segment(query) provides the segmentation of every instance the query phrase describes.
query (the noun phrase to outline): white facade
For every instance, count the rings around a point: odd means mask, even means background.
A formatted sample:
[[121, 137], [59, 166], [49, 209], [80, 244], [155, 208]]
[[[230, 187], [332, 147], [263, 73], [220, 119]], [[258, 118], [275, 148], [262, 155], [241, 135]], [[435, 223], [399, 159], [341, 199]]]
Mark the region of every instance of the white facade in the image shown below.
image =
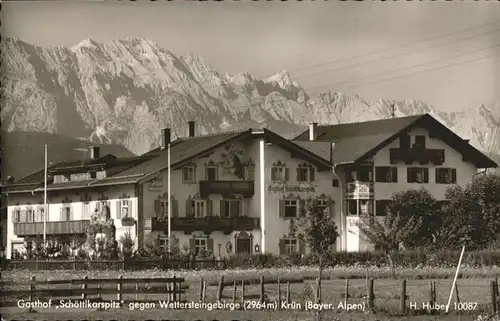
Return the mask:
[[[116, 240], [120, 243], [121, 236], [129, 232], [134, 239], [137, 235], [136, 226], [122, 226], [120, 214], [125, 213], [127, 207], [128, 215], [137, 220], [138, 206], [138, 201], [132, 185], [124, 185], [122, 186], [111, 186], [104, 188], [84, 189], [53, 191], [48, 191], [48, 213], [46, 227], [46, 236], [48, 240], [56, 238], [68, 243], [72, 238], [76, 237], [82, 241], [86, 241], [86, 228], [94, 211], [104, 205], [108, 206], [110, 215], [116, 228]], [[8, 195], [7, 229], [8, 233], [6, 252], [7, 257], [10, 258], [13, 250], [23, 251], [25, 238], [36, 237], [43, 237], [43, 193], [25, 193], [19, 194], [13, 193]]]
[[[391, 164], [390, 157], [390, 150], [395, 149], [400, 147], [400, 141], [396, 139], [388, 145], [376, 153], [373, 159], [372, 173], [373, 195], [373, 213], [378, 216], [376, 203], [385, 200], [390, 200], [394, 193], [411, 189], [417, 189], [424, 188], [438, 200], [445, 200], [445, 193], [448, 187], [457, 184], [463, 187], [470, 182], [478, 170], [474, 164], [463, 160], [462, 155], [442, 141], [437, 138], [431, 138], [426, 129], [418, 128], [409, 132], [410, 139], [410, 144], [415, 143], [416, 136], [421, 136], [425, 137], [425, 147], [428, 149], [444, 150], [444, 162], [438, 166], [431, 163], [423, 165], [417, 163], [409, 164], [399, 161], [395, 164]], [[359, 221], [359, 216], [350, 214], [348, 200], [344, 198], [345, 202], [344, 210], [347, 215], [346, 220], [345, 246], [343, 249], [350, 251], [357, 251], [368, 250], [372, 248], [359, 233], [359, 229], [357, 225]], [[381, 182], [377, 181], [376, 172], [378, 167], [394, 167], [397, 172], [397, 182]], [[436, 181], [436, 169], [448, 169], [453, 170], [456, 179], [448, 183], [441, 181]], [[418, 168], [423, 169], [428, 173], [425, 176], [429, 179], [419, 182], [413, 182], [408, 176], [408, 172]], [[343, 171], [340, 176], [344, 180], [347, 174]], [[361, 181], [361, 185], [370, 183]], [[384, 217], [380, 215], [380, 220]]]

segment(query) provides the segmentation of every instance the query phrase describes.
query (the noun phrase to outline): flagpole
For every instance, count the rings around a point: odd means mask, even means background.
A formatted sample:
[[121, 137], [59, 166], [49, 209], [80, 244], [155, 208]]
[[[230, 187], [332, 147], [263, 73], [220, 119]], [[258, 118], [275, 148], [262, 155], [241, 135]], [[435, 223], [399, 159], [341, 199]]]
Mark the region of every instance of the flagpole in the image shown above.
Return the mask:
[[47, 168], [48, 164], [47, 155], [48, 154], [47, 149], [47, 144], [45, 144], [45, 154], [44, 159], [45, 157], [44, 174], [44, 203], [43, 224], [43, 237], [44, 245], [46, 245], [46, 241], [47, 217], [48, 213], [47, 208]]
[[167, 184], [168, 202], [167, 201], [168, 209], [168, 245], [167, 243], [169, 255], [171, 251], [171, 145], [172, 144], [168, 143], [168, 149], [167, 153], [168, 163], [168, 180]]

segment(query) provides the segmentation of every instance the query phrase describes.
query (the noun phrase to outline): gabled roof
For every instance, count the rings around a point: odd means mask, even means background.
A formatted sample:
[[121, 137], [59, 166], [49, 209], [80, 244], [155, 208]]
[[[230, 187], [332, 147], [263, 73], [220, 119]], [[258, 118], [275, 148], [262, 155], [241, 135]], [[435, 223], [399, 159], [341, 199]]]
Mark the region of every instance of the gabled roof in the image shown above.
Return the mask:
[[[133, 184], [146, 181], [153, 178], [155, 174], [168, 168], [168, 151], [164, 148], [157, 148], [138, 157], [118, 158], [108, 154], [96, 160], [61, 162], [48, 168], [49, 173], [56, 174], [75, 171], [83, 172], [97, 168], [101, 168], [107, 170], [107, 177], [102, 179], [79, 180], [48, 185], [48, 190], [55, 190], [72, 189], [124, 184]], [[315, 164], [322, 169], [330, 169], [330, 143], [292, 142], [273, 132], [266, 129], [258, 130], [249, 129], [245, 130], [235, 131], [177, 139], [170, 144], [171, 160], [171, 167], [177, 169], [189, 162], [202, 156], [230, 142], [241, 140], [263, 137], [268, 142], [274, 143]], [[4, 187], [4, 192], [13, 193], [44, 191], [44, 170], [42, 170]]]
[[[175, 169], [179, 168], [187, 163], [204, 155], [228, 143], [235, 141], [256, 138], [260, 135], [265, 137], [266, 141], [274, 143], [288, 150], [299, 154], [306, 159], [320, 166], [331, 168], [331, 164], [329, 158], [324, 158], [308, 149], [302, 147], [292, 142], [273, 132], [266, 129], [259, 130], [247, 129], [248, 130], [237, 131], [186, 138], [179, 139], [171, 143], [171, 167]], [[156, 157], [150, 161], [130, 169], [122, 173], [123, 175], [140, 174], [145, 174], [141, 181], [146, 181], [151, 178], [156, 174], [168, 168], [168, 161], [167, 150], [158, 148], [145, 155], [155, 155]]]
[[[435, 136], [459, 152], [479, 168], [484, 168], [499, 167], [495, 162], [475, 148], [444, 125], [429, 114], [422, 114], [413, 116], [356, 123], [351, 123], [323, 126], [317, 126], [317, 140], [335, 142], [333, 160], [334, 164], [350, 163], [361, 162], [375, 155], [378, 151], [386, 146], [402, 134], [411, 130], [412, 128], [419, 127], [425, 128]], [[309, 132], [305, 131], [294, 139], [305, 141], [309, 139]]]
[[[66, 189], [85, 188], [89, 186], [108, 185], [113, 181], [113, 185], [134, 183], [129, 176], [125, 177], [119, 173], [129, 168], [151, 159], [151, 156], [143, 156], [118, 158], [111, 154], [107, 154], [97, 159], [78, 161], [65, 161], [52, 165], [47, 168], [48, 174], [48, 190], [59, 190]], [[43, 190], [44, 180], [44, 171], [43, 169], [10, 184], [4, 185], [1, 192], [14, 193], [33, 192]], [[102, 179], [80, 180], [76, 181], [64, 182], [53, 184], [53, 175], [71, 172], [84, 172], [96, 169], [96, 165], [100, 169], [105, 169], [108, 177]]]

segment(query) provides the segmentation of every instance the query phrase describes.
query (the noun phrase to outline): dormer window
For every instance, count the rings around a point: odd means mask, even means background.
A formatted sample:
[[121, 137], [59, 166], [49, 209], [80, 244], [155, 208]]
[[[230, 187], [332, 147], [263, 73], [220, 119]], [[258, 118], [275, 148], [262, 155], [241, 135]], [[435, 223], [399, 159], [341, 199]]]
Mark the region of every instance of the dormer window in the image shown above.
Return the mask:
[[71, 181], [70, 180], [71, 176], [68, 172], [67, 174], [62, 174], [63, 182]]

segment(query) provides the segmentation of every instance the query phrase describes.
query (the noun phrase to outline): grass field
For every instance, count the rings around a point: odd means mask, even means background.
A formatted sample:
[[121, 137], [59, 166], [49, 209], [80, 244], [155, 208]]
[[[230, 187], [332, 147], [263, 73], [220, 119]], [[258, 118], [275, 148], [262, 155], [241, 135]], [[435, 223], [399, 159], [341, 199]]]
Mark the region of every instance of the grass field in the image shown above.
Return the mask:
[[[415, 315], [407, 317], [398, 317], [401, 279], [407, 279], [407, 293], [409, 302], [415, 302], [418, 306], [429, 301], [429, 281], [434, 280], [436, 284], [437, 303], [446, 304], [451, 290], [455, 269], [397, 269], [396, 279], [392, 279], [391, 270], [382, 268], [369, 268], [368, 273], [369, 277], [374, 279], [375, 306], [378, 311], [375, 315], [359, 312], [328, 312], [323, 315], [323, 320], [418, 320], [474, 320], [473, 316], [483, 311], [491, 311], [491, 304], [489, 283], [500, 273], [500, 268], [471, 269], [463, 268], [458, 283], [460, 301], [478, 303], [474, 311], [455, 311], [452, 304], [450, 315]], [[202, 276], [207, 281], [206, 302], [215, 302], [217, 286], [220, 276], [224, 275], [226, 286], [223, 293], [223, 301], [232, 302], [232, 281], [248, 280], [257, 281], [262, 274], [265, 279], [276, 280], [279, 276], [291, 279], [303, 280], [303, 283], [292, 283], [290, 287], [292, 302], [302, 302], [306, 300], [314, 300], [314, 295], [310, 289], [318, 273], [317, 268], [298, 268], [294, 269], [278, 269], [210, 271], [123, 271], [2, 271], [2, 280], [27, 280], [34, 275], [37, 280], [80, 279], [86, 276], [90, 278], [116, 278], [121, 275], [125, 278], [148, 278], [177, 276], [185, 278], [189, 288], [184, 298], [189, 301], [199, 301], [199, 281]], [[56, 310], [39, 309], [36, 314], [26, 314], [26, 309], [14, 308], [6, 308], [0, 309], [4, 318], [19, 320], [141, 320], [279, 320], [317, 320], [311, 312], [297, 311], [208, 311], [204, 310], [172, 311], [161, 309], [152, 309], [131, 311], [125, 307], [119, 310], [108, 311]], [[361, 303], [366, 301], [366, 268], [344, 268], [325, 269], [322, 274], [322, 302], [336, 304], [345, 300], [345, 279], [350, 278], [348, 303]], [[245, 297], [249, 300], [258, 300], [259, 284], [245, 285]], [[268, 299], [274, 302], [277, 298], [278, 290], [276, 284], [266, 284], [265, 288]], [[149, 294], [138, 299], [143, 300], [157, 300], [164, 299], [161, 294]], [[133, 300], [137, 298], [131, 293], [127, 299]], [[115, 299], [117, 295], [111, 296], [102, 299]], [[453, 296], [453, 303], [457, 299]], [[282, 287], [282, 296], [285, 291]]]

